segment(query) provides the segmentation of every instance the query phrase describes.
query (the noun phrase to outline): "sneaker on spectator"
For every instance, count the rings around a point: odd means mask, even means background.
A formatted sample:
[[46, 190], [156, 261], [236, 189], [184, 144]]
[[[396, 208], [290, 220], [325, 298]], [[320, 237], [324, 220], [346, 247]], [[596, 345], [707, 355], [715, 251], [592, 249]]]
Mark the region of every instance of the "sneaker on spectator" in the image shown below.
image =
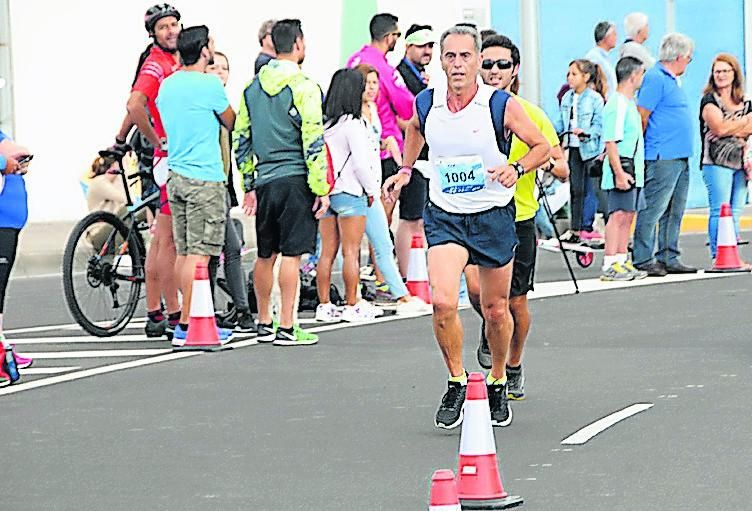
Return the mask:
[[315, 316], [315, 321], [320, 322], [331, 322], [336, 321], [340, 319], [340, 313], [338, 308], [334, 304], [330, 302], [331, 303], [321, 303], [317, 306]]
[[174, 329], [171, 343], [173, 347], [182, 347], [185, 345], [187, 338], [187, 330], [185, 330], [178, 324]]
[[[25, 369], [29, 367], [33, 364], [33, 359], [28, 357], [24, 357], [16, 353], [16, 348], [13, 344], [11, 348], [16, 362], [17, 369]], [[0, 335], [0, 342], [2, 338]]]
[[578, 233], [570, 229], [563, 234], [560, 238], [562, 242], [567, 243], [577, 244], [582, 242], [582, 241]]
[[147, 337], [152, 338], [157, 337], [161, 337], [165, 335], [165, 331], [167, 327], [168, 322], [166, 317], [160, 321], [155, 321], [148, 317], [145, 326], [145, 333]]
[[360, 268], [360, 280], [375, 281], [376, 279], [374, 269], [372, 266], [368, 265]]
[[318, 336], [304, 331], [299, 326], [295, 325], [292, 329], [292, 332], [278, 327], [273, 343], [276, 346], [299, 346], [316, 344], [318, 341]]
[[229, 329], [221, 328], [217, 326], [216, 328], [220, 344], [223, 345], [231, 341], [233, 337], [233, 330]]
[[256, 340], [261, 343], [266, 343], [274, 341], [276, 336], [276, 327], [274, 323], [270, 324], [263, 324], [258, 321], [256, 325], [257, 331], [257, 335]]
[[398, 305], [398, 299], [393, 296], [389, 290], [385, 291], [380, 290], [377, 288], [375, 292], [375, 298], [373, 302], [379, 305], [390, 306], [394, 306]]
[[346, 322], [352, 323], [368, 321], [375, 317], [371, 308], [364, 300], [354, 305], [345, 305], [342, 314], [341, 319]]
[[600, 277], [600, 281], [630, 281], [634, 279], [633, 274], [626, 269], [618, 262], [614, 262], [613, 264], [603, 271]]
[[401, 315], [408, 315], [424, 313], [432, 311], [432, 307], [418, 297], [412, 296], [405, 302], [397, 302], [396, 310], [396, 314]]
[[598, 240], [602, 240], [603, 236], [599, 232], [595, 231], [585, 231], [583, 230], [579, 232], [581, 240], [585, 241]]
[[632, 261], [628, 260], [622, 265], [626, 270], [633, 275], [633, 280], [640, 280], [645, 278], [649, 275], [647, 271], [639, 270], [633, 265]]
[[373, 318], [380, 317], [384, 315], [384, 311], [379, 307], [365, 300], [361, 300], [358, 304], [368, 308]]

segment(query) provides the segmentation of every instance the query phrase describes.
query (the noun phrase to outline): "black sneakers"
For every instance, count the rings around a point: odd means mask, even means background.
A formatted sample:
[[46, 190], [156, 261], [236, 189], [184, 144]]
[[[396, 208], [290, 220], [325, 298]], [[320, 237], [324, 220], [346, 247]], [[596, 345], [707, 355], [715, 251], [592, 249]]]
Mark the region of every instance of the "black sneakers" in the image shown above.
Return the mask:
[[235, 331], [241, 333], [253, 333], [257, 332], [255, 321], [251, 312], [249, 311], [239, 311], [236, 318]]
[[148, 317], [145, 326], [145, 333], [148, 338], [152, 338], [161, 337], [165, 335], [168, 322], [166, 318], [160, 321], [155, 321]]
[[491, 369], [492, 365], [492, 358], [489, 346], [485, 334], [485, 321], [483, 321], [481, 325], [480, 334], [480, 340], [479, 345], [477, 351], [477, 356], [478, 362], [481, 367], [485, 369]]
[[273, 342], [276, 337], [276, 330], [273, 324], [267, 324], [257, 323], [257, 336], [256, 340], [259, 342]]
[[458, 382], [453, 382], [449, 381], [447, 390], [442, 399], [442, 401], [436, 413], [435, 424], [436, 428], [448, 429], [452, 429], [460, 425], [463, 419], [463, 408], [465, 400], [466, 390], [466, 386]]
[[488, 395], [492, 426], [499, 427], [504, 427], [509, 426], [512, 422], [512, 411], [508, 401], [507, 390], [507, 384], [502, 385], [487, 385]]
[[507, 383], [507, 393], [509, 398], [513, 400], [524, 400], [524, 389], [525, 379], [522, 364], [517, 368], [506, 367]]

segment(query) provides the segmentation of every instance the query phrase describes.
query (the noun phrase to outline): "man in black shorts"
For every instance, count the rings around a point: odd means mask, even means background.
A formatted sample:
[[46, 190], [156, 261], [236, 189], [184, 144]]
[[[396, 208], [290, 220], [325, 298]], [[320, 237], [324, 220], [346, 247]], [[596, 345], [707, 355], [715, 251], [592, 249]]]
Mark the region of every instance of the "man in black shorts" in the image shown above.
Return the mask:
[[[395, 246], [400, 273], [404, 279], [407, 275], [410, 249], [413, 235], [417, 233], [423, 234], [423, 214], [425, 205], [428, 199], [428, 180], [418, 171], [402, 190], [400, 196], [399, 218], [400, 220], [396, 235]], [[429, 78], [424, 68], [431, 62], [435, 38], [430, 25], [420, 25], [414, 24], [407, 30], [405, 39], [406, 49], [405, 56], [399, 64], [397, 69], [411, 93], [415, 96], [428, 86]], [[424, 146], [418, 157], [418, 167], [423, 162], [427, 165], [428, 159], [428, 147]]]
[[[256, 228], [258, 256], [254, 272], [254, 284], [258, 305], [258, 341], [283, 346], [314, 344], [318, 337], [308, 335], [296, 328], [293, 322], [301, 255], [315, 252], [317, 221], [329, 208], [326, 154], [323, 138], [322, 93], [319, 85], [303, 75], [300, 66], [305, 57], [305, 45], [300, 20], [277, 21], [270, 34], [278, 57], [261, 68], [258, 75], [245, 90], [234, 134], [237, 162], [243, 178], [244, 210], [249, 215], [256, 215]], [[270, 309], [274, 263], [280, 253], [282, 257], [279, 279], [282, 303], [278, 330], [274, 328]]]

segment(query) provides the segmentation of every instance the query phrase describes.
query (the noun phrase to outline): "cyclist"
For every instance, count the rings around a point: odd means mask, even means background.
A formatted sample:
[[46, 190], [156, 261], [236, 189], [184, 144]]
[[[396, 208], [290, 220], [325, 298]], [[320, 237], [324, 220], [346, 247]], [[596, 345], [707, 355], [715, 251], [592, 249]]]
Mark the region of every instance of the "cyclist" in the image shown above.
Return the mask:
[[[147, 320], [145, 330], [148, 337], [159, 337], [174, 330], [179, 321], [180, 313], [174, 270], [176, 254], [172, 230], [172, 222], [166, 189], [167, 167], [167, 149], [166, 136], [155, 102], [162, 82], [180, 67], [177, 51], [177, 39], [181, 29], [179, 11], [171, 5], [165, 3], [152, 6], [147, 10], [144, 19], [145, 27], [154, 42], [140, 68], [127, 103], [128, 119], [124, 123], [116, 139], [116, 144], [124, 144], [129, 129], [134, 123], [144, 136], [154, 146], [154, 158], [153, 173], [161, 193], [161, 203], [145, 265], [146, 280]], [[161, 304], [162, 295], [166, 301], [168, 318], [163, 316]]]

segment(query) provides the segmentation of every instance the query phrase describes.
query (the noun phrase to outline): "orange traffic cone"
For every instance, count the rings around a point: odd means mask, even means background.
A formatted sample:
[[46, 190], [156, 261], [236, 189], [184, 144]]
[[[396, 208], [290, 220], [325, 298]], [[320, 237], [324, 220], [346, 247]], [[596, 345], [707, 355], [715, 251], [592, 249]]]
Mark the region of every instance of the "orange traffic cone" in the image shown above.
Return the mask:
[[461, 511], [454, 473], [450, 470], [445, 469], [435, 471], [432, 477], [428, 511]]
[[190, 307], [190, 317], [186, 340], [182, 346], [173, 344], [173, 351], [218, 351], [231, 348], [222, 344], [219, 339], [210, 284], [208, 267], [206, 263], [198, 263], [195, 269], [194, 280], [192, 284], [192, 291]]
[[724, 203], [721, 208], [717, 234], [717, 250], [715, 262], [712, 268], [707, 272], [750, 272], [749, 267], [743, 263], [739, 256], [737, 245], [736, 233], [734, 227], [730, 204]]
[[420, 298], [427, 304], [432, 304], [431, 299], [426, 260], [425, 248], [422, 235], [419, 233], [413, 234], [408, 266], [406, 286], [411, 295]]
[[463, 510], [495, 510], [506, 509], [522, 505], [523, 499], [517, 496], [511, 496], [504, 490], [499, 471], [485, 379], [483, 373], [475, 372], [469, 375], [464, 408], [464, 418], [462, 426], [459, 457], [459, 465], [457, 479], [458, 493]]

